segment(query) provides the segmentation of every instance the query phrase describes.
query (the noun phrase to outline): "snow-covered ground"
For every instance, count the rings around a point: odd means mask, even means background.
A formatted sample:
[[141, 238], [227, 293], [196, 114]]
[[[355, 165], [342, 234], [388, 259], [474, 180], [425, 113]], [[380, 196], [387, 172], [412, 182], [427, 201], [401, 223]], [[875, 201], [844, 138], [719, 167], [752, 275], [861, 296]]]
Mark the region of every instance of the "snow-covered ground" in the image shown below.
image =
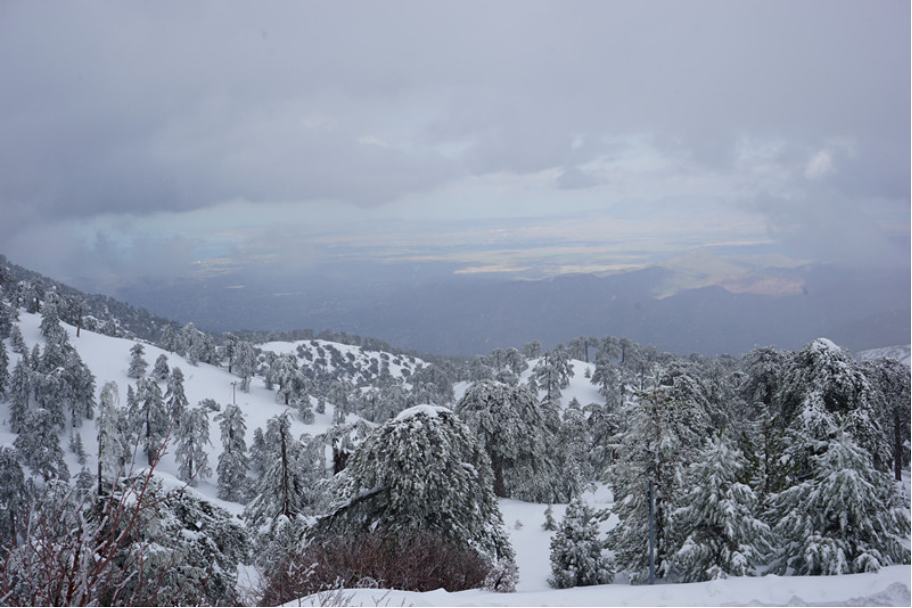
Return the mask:
[[[481, 606], [592, 606], [845, 605], [911, 605], [909, 566], [890, 567], [873, 574], [827, 577], [777, 577], [741, 578], [705, 583], [634, 586], [619, 582], [609, 585], [563, 590], [551, 589], [546, 582], [550, 572], [550, 533], [542, 530], [545, 505], [509, 500], [499, 501], [506, 527], [517, 555], [520, 579], [516, 593], [503, 594], [481, 591], [419, 593], [377, 590], [356, 590], [343, 594], [350, 605]], [[169, 367], [179, 366], [185, 375], [185, 392], [192, 406], [209, 397], [224, 405], [235, 400], [245, 413], [249, 445], [254, 428], [266, 426], [267, 420], [287, 409], [275, 401], [275, 392], [265, 390], [262, 379], [256, 378], [249, 393], [235, 392], [233, 385], [239, 379], [222, 369], [201, 363], [194, 367], [180, 357], [146, 344], [144, 357], [151, 365], [160, 354], [167, 354]], [[65, 325], [72, 344], [95, 375], [97, 391], [109, 380], [118, 383], [121, 405], [125, 404], [127, 386], [135, 381], [127, 377], [132, 341], [83, 331], [78, 339], [73, 328]], [[586, 362], [575, 361], [571, 385], [563, 391], [563, 406], [575, 397], [583, 405], [602, 399], [585, 376]], [[333, 407], [328, 403], [326, 414], [317, 414], [314, 424], [304, 425], [297, 416], [292, 416], [294, 435], [322, 433], [332, 427]], [[189, 490], [239, 516], [244, 506], [217, 499], [214, 477]], [[39, 333], [40, 316], [21, 312], [19, 325], [29, 348], [44, 342]], [[94, 470], [97, 439], [94, 423], [89, 420], [77, 429], [88, 454], [87, 469]], [[156, 470], [168, 487], [181, 487], [172, 448]], [[381, 355], [344, 345], [331, 345], [347, 359], [349, 352], [362, 369]], [[419, 369], [424, 363], [405, 356], [389, 356], [390, 374], [398, 376], [403, 368]], [[210, 418], [210, 465], [214, 468], [222, 448], [218, 424]], [[0, 403], [0, 445], [11, 445], [16, 437], [6, 426], [8, 403]], [[586, 494], [586, 499], [600, 510], [610, 504], [611, 494], [601, 486]], [[60, 437], [71, 473], [81, 470], [74, 453], [66, 449], [67, 436]], [[295, 352], [302, 343], [272, 343], [266, 347], [277, 352]], [[332, 599], [325, 596], [300, 600], [302, 605], [319, 605]], [[559, 522], [566, 505], [553, 505], [554, 516]], [[11, 371], [19, 357], [11, 351], [7, 340]], [[469, 385], [461, 383], [455, 387], [457, 400]], [[331, 344], [315, 340], [327, 353]], [[316, 347], [307, 340], [305, 346], [316, 355]], [[609, 519], [602, 527], [609, 527], [616, 522]]]

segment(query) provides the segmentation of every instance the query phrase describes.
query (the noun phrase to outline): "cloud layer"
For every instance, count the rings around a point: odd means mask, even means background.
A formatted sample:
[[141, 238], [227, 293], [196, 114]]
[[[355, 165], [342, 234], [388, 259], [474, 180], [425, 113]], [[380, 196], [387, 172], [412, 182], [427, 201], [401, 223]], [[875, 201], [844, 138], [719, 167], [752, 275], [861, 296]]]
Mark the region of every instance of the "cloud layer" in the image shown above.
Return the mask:
[[[695, 218], [711, 211], [733, 226], [746, 222], [807, 259], [867, 264], [898, 256], [889, 239], [909, 234], [910, 158], [909, 4], [902, 2], [761, 2], [273, 3], [86, 3], [54, 5], [7, 1], [0, 9], [0, 209], [0, 243], [14, 261], [79, 262], [87, 272], [145, 273], [144, 252], [167, 246], [176, 267], [211, 257], [261, 255], [276, 228], [331, 221], [340, 235], [347, 219], [414, 217], [439, 221], [497, 215], [506, 219], [559, 213], [613, 212], [645, 222], [678, 199]], [[258, 225], [284, 208], [293, 215], [227, 246], [225, 237], [202, 228], [191, 235], [154, 218], [187, 221], [188, 214], [209, 212], [211, 218], [238, 200], [250, 214], [236, 217], [234, 227]], [[274, 260], [298, 258], [312, 247], [287, 235], [274, 243]]]

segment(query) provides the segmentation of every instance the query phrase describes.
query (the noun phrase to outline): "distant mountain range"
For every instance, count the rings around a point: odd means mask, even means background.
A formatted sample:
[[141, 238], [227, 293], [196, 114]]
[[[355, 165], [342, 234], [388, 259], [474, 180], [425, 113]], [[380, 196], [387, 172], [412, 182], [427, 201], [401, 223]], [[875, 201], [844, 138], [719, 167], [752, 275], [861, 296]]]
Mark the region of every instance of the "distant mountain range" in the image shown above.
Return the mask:
[[779, 281], [802, 285], [795, 293], [780, 295], [737, 294], [718, 286], [676, 289], [669, 297], [668, 285], [681, 285], [683, 277], [672, 268], [653, 268], [609, 276], [571, 275], [532, 281], [453, 276], [444, 279], [386, 283], [377, 277], [360, 282], [307, 277], [284, 281], [281, 288], [235, 277], [179, 282], [135, 283], [116, 294], [126, 301], [182, 322], [192, 320], [200, 328], [215, 332], [240, 329], [287, 330], [304, 328], [337, 330], [381, 338], [395, 345], [425, 353], [467, 356], [538, 340], [548, 347], [581, 335], [623, 337], [679, 354], [743, 354], [759, 344], [795, 350], [816, 337], [826, 336], [852, 351], [910, 343], [910, 277], [853, 274], [826, 267], [777, 269]]

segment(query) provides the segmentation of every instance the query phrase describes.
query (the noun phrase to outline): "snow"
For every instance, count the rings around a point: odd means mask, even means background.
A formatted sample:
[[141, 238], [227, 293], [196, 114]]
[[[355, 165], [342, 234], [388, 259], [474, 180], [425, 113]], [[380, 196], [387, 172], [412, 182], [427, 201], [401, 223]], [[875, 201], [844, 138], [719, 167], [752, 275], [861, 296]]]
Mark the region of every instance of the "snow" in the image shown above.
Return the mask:
[[[478, 590], [450, 593], [441, 590], [425, 593], [364, 589], [344, 592], [349, 605], [480, 606], [619, 606], [858, 605], [910, 605], [910, 566], [891, 566], [876, 573], [823, 577], [783, 577], [733, 578], [705, 583], [632, 586], [619, 579], [614, 584], [563, 590], [551, 589], [545, 581], [550, 574], [550, 533], [542, 529], [546, 505], [504, 499], [499, 501], [507, 533], [516, 552], [520, 578], [516, 593], [504, 594]], [[204, 398], [213, 398], [225, 405], [235, 399], [246, 415], [248, 445], [257, 426], [265, 429], [267, 420], [287, 409], [275, 401], [275, 392], [266, 390], [261, 378], [255, 378], [249, 393], [233, 390], [238, 378], [222, 369], [201, 363], [195, 367], [179, 356], [145, 343], [145, 359], [151, 366], [160, 354], [166, 354], [170, 369], [179, 366], [185, 375], [185, 391], [192, 407]], [[74, 328], [64, 325], [71, 343], [95, 376], [97, 392], [108, 380], [117, 382], [121, 408], [125, 405], [127, 386], [135, 382], [127, 376], [133, 342], [83, 330], [77, 339]], [[584, 373], [594, 365], [573, 360], [574, 376], [560, 398], [564, 408], [575, 397], [582, 405], [603, 400]], [[343, 354], [352, 353], [359, 362], [381, 356], [353, 346], [310, 340], [295, 343], [277, 342], [262, 346], [275, 352], [296, 352], [299, 345], [319, 344], [327, 351], [331, 346]], [[238, 516], [244, 505], [218, 500], [215, 475], [186, 490]], [[314, 424], [306, 425], [292, 414], [293, 435], [325, 433], [332, 426], [333, 406], [328, 402], [326, 414], [316, 414]], [[156, 470], [166, 489], [182, 488], [172, 446]], [[20, 311], [20, 328], [30, 351], [36, 343], [44, 343], [39, 331], [40, 316]], [[76, 431], [80, 434], [88, 456], [87, 468], [93, 472], [96, 460], [97, 439], [94, 421], [86, 421]], [[427, 364], [410, 357], [389, 355], [391, 375], [400, 376], [402, 369], [416, 370]], [[612, 504], [611, 492], [601, 486], [587, 492], [584, 498], [598, 510]], [[210, 421], [210, 439], [212, 446], [209, 463], [214, 468], [221, 450], [219, 425]], [[401, 412], [400, 417], [414, 415], [421, 411], [434, 416], [440, 408], [424, 405]], [[0, 445], [11, 445], [16, 437], [4, 424], [0, 425]], [[81, 469], [75, 455], [65, 449], [68, 466], [74, 475]], [[240, 579], [255, 584], [257, 574], [250, 568], [242, 568]], [[553, 517], [560, 522], [567, 505], [554, 504]], [[288, 605], [319, 605], [321, 598], [306, 598]], [[614, 515], [601, 524], [602, 532], [618, 523]], [[0, 422], [8, 417], [8, 402], [0, 404]], [[458, 383], [455, 389], [457, 399], [464, 393], [469, 383]], [[19, 358], [8, 346], [11, 370]], [[910, 493], [908, 474], [903, 483], [907, 497]], [[527, 379], [536, 361], [521, 376]], [[67, 446], [67, 433], [62, 434], [61, 445]]]
[[420, 415], [424, 415], [430, 418], [436, 418], [440, 412], [452, 412], [449, 408], [438, 406], [424, 404], [422, 405], [417, 405], [404, 410], [397, 415], [394, 419], [401, 421]]
[[[912, 600], [909, 566], [892, 566], [875, 573], [822, 577], [782, 577], [771, 575], [762, 577], [732, 578], [702, 583], [645, 585], [614, 584], [558, 590], [554, 589], [527, 591], [505, 594], [476, 590], [450, 593], [443, 590], [421, 593], [370, 589], [345, 591], [346, 605], [359, 606], [600, 606], [908, 606]], [[311, 596], [285, 605], [290, 606], [319, 606], [321, 598]]]
[[858, 361], [867, 361], [884, 358], [897, 360], [907, 366], [912, 367], [912, 345], [898, 345], [895, 346], [871, 349], [859, 352], [855, 355]]

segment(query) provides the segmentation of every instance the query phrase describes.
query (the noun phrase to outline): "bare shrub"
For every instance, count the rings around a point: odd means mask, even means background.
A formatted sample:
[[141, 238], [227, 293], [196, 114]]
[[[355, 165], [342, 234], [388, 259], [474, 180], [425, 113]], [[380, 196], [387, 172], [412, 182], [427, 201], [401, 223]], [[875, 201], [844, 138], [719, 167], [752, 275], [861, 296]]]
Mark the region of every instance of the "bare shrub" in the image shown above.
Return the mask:
[[422, 592], [442, 588], [448, 591], [458, 591], [482, 587], [491, 566], [476, 550], [451, 545], [438, 535], [423, 531], [413, 531], [407, 534], [379, 532], [352, 537], [329, 537], [318, 543], [312, 542], [283, 563], [277, 564], [264, 573], [264, 583], [261, 605], [274, 605], [328, 590], [344, 588], [373, 587]]

